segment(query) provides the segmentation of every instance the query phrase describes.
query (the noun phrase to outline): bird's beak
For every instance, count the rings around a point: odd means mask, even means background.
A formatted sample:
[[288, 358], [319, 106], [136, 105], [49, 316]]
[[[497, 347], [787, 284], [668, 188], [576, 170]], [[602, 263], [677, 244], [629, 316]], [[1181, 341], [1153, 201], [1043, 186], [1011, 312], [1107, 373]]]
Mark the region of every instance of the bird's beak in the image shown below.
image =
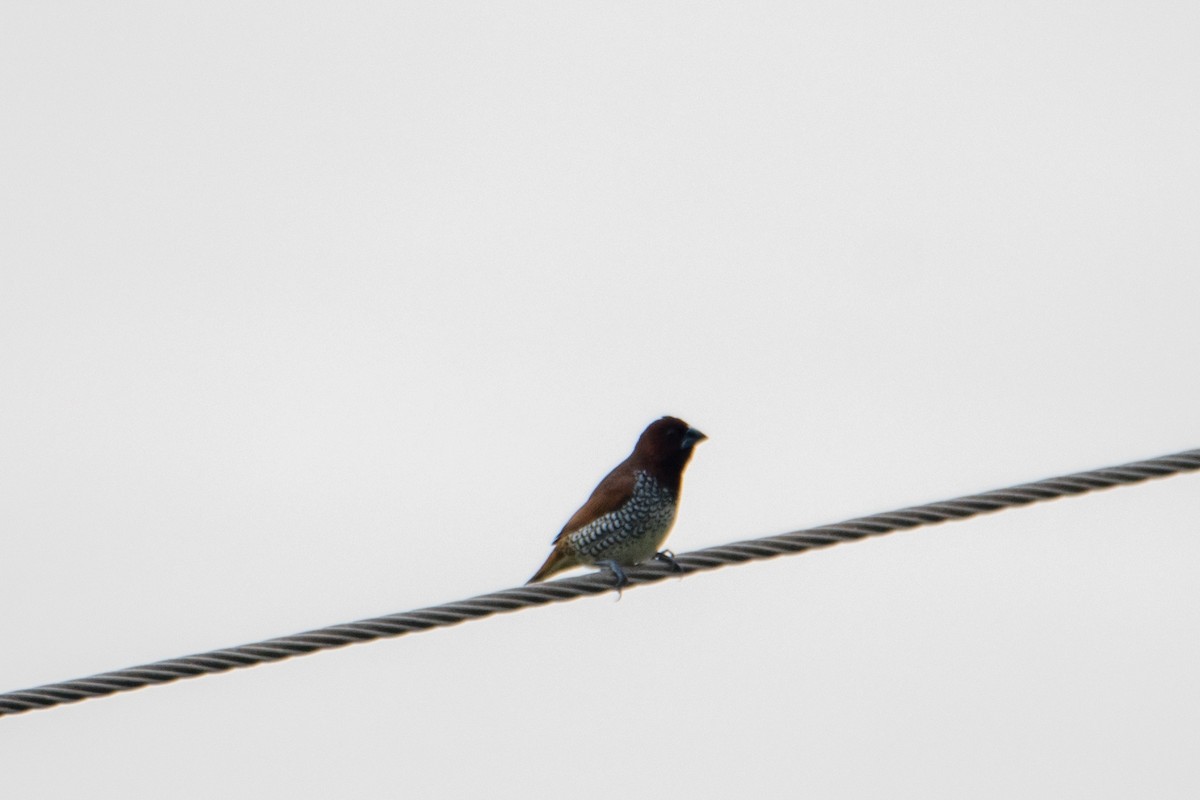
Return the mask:
[[699, 442], [708, 438], [704, 433], [694, 428], [689, 428], [684, 434], [681, 441], [681, 447], [685, 449], [690, 447]]

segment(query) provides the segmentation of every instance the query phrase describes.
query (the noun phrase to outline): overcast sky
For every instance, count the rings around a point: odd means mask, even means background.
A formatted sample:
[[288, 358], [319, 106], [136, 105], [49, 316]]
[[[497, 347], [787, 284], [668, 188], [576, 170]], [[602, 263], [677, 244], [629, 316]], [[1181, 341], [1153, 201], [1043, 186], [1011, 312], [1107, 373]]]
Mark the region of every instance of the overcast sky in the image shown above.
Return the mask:
[[[679, 552], [1200, 446], [1200, 9], [1191, 3], [1004, 2], [1000, 3], [0, 3], [0, 641], [0, 692], [467, 597], [521, 583], [543, 562], [555, 533], [652, 419], [670, 412], [707, 432], [687, 475], [671, 547]], [[1200, 796], [1200, 476], [1187, 476], [638, 589], [423, 634], [0, 720], [3, 793], [12, 798], [486, 797], [1127, 798]]]

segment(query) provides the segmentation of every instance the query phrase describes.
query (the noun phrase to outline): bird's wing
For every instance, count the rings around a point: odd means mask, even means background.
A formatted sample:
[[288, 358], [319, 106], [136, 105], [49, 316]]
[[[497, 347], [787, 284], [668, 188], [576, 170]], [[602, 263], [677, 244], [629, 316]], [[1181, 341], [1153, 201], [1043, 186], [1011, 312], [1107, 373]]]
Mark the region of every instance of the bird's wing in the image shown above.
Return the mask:
[[556, 543], [565, 536], [585, 526], [600, 517], [619, 509], [632, 497], [636, 480], [635, 472], [625, 461], [609, 473], [597, 486], [585, 504], [574, 514], [555, 538]]

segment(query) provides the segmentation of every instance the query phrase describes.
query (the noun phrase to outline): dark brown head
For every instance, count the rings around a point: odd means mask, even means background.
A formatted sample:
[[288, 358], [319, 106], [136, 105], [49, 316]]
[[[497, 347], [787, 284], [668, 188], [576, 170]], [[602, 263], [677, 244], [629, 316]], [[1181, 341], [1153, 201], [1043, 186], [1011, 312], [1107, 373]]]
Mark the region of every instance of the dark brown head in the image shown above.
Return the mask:
[[657, 480], [677, 495], [681, 476], [697, 443], [706, 439], [706, 435], [676, 417], [665, 416], [650, 424], [641, 434], [630, 459], [638, 469], [644, 469], [654, 475]]

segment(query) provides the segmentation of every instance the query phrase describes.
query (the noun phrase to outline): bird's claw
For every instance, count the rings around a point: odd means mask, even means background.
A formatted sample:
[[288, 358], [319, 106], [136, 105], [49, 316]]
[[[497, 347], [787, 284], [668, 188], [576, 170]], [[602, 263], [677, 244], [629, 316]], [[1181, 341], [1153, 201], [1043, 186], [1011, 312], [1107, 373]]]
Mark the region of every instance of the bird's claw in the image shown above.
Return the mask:
[[596, 562], [597, 566], [607, 567], [612, 573], [614, 580], [614, 585], [618, 595], [618, 600], [620, 599], [623, 588], [629, 584], [629, 579], [619, 563], [611, 559]]
[[655, 554], [654, 559], [666, 563], [671, 570], [678, 573], [683, 573], [683, 568], [676, 560], [672, 551], [668, 550], [664, 550]]

